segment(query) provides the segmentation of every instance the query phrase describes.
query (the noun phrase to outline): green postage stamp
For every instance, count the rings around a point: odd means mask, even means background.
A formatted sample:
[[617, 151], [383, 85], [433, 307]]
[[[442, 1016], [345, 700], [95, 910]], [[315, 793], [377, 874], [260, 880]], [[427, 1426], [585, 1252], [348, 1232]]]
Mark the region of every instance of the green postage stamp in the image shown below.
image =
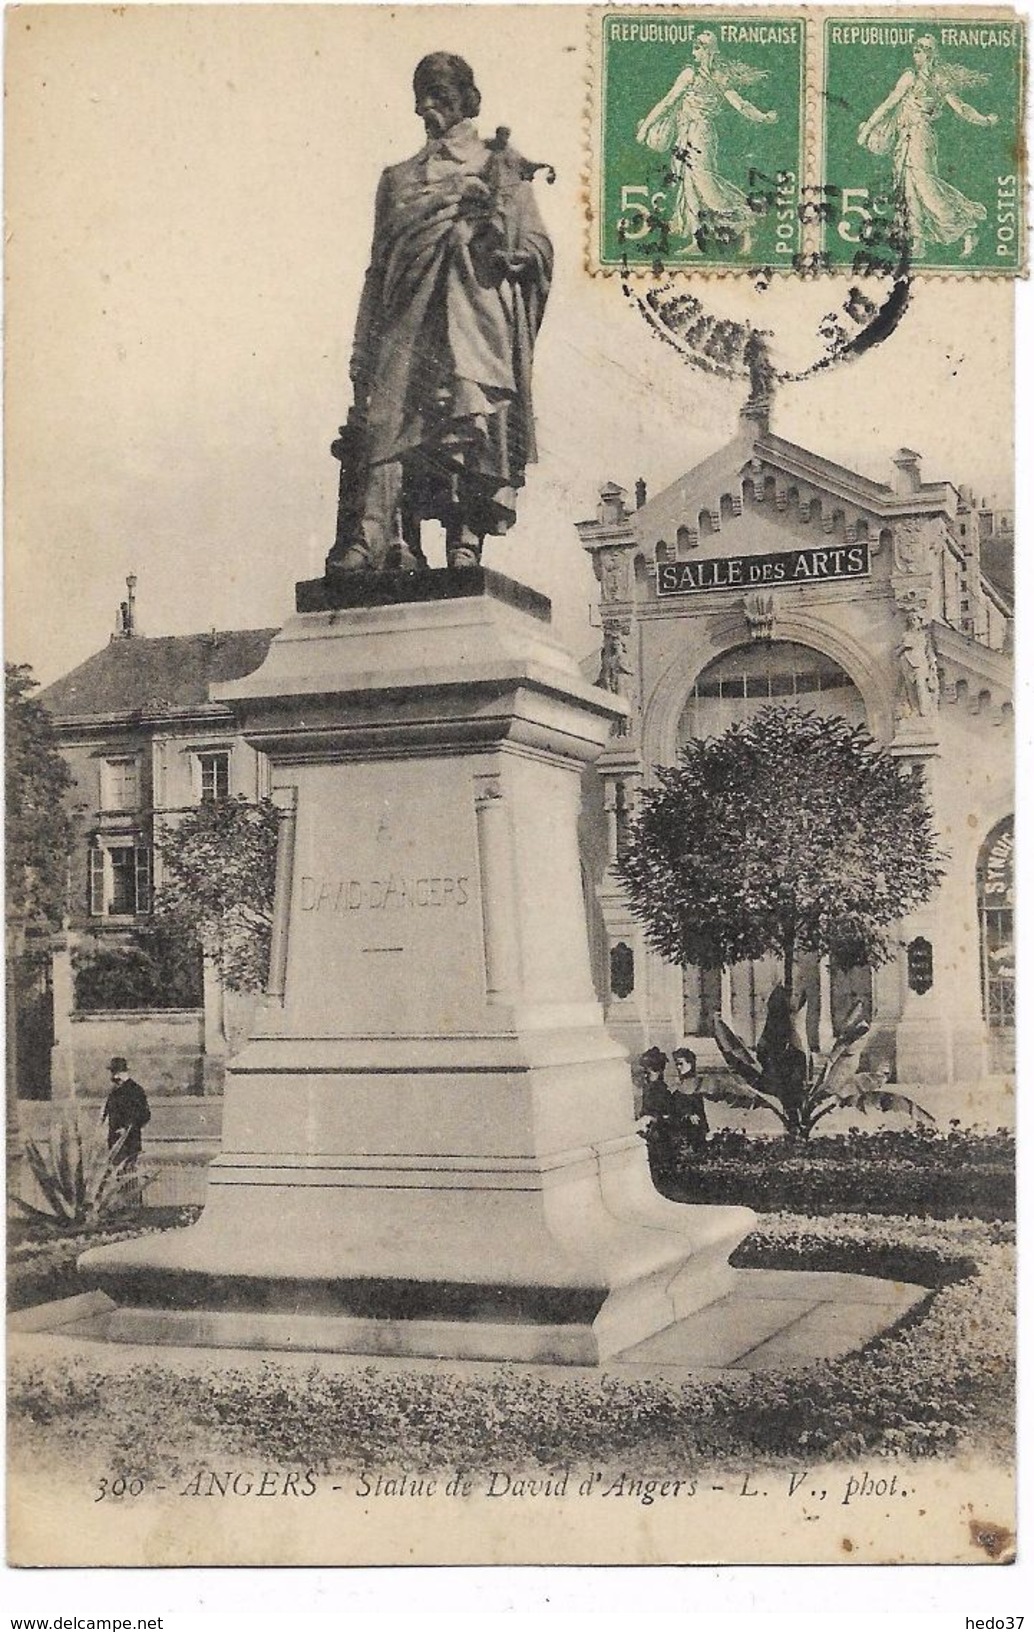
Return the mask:
[[838, 16], [825, 18], [823, 96], [823, 177], [831, 206], [823, 222], [824, 249], [831, 265], [853, 264], [861, 248], [891, 244], [917, 269], [1017, 272], [1023, 264], [1023, 181], [1020, 164], [1024, 52], [1022, 22], [968, 15], [908, 17], [889, 12], [883, 16]]
[[695, 10], [597, 13], [590, 263], [594, 270], [859, 270], [872, 260], [919, 272], [1016, 275], [1025, 265], [1023, 144], [1024, 26], [1013, 13], [947, 11], [857, 13]]
[[776, 13], [729, 14], [704, 10], [603, 14], [597, 181], [598, 264], [602, 268], [666, 266], [745, 268], [760, 264], [791, 265], [800, 252], [805, 33], [803, 17]]

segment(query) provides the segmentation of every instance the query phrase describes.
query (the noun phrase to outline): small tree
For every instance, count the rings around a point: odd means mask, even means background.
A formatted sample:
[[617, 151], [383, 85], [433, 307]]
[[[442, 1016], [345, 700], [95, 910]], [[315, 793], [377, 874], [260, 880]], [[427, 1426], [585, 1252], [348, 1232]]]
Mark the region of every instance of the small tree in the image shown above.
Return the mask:
[[25, 925], [31, 924], [52, 928], [59, 927], [65, 911], [68, 882], [68, 864], [74, 842], [74, 824], [66, 801], [74, 781], [58, 748], [50, 716], [40, 702], [29, 695], [38, 685], [28, 665], [6, 663], [5, 670], [6, 792], [6, 843], [5, 866], [7, 913]]
[[273, 910], [278, 821], [277, 809], [268, 799], [255, 804], [240, 797], [203, 803], [155, 836], [162, 865], [162, 881], [154, 903], [157, 920], [194, 936], [206, 954], [215, 960], [228, 989], [240, 992], [261, 990], [267, 977]]
[[5, 861], [6, 908], [5, 931], [6, 964], [5, 1001], [8, 1032], [5, 1094], [9, 1188], [14, 1186], [20, 1148], [17, 1108], [19, 1084], [18, 1033], [26, 995], [49, 952], [45, 935], [30, 956], [25, 955], [26, 929], [57, 930], [66, 911], [69, 862], [76, 834], [67, 799], [74, 782], [57, 744], [49, 714], [31, 694], [38, 686], [29, 665], [6, 663], [5, 668], [5, 716], [6, 762], [5, 785], [6, 838]]
[[[714, 1030], [724, 1056], [752, 1088], [784, 1108], [784, 1124], [793, 1137], [806, 1137], [810, 1129], [801, 1111], [812, 1067], [795, 1036], [794, 969], [800, 952], [828, 955], [838, 967], [885, 962], [891, 954], [890, 926], [927, 900], [944, 872], [922, 774], [903, 765], [864, 731], [842, 719], [777, 706], [764, 709], [718, 738], [690, 741], [676, 766], [660, 769], [658, 786], [646, 792], [619, 870], [650, 944], [671, 962], [714, 968], [775, 952], [782, 960], [782, 990], [756, 1055], [719, 1020]], [[855, 1012], [849, 1018], [850, 1050], [837, 1053], [839, 1096], [849, 1093], [840, 1060], [857, 1060], [855, 1046], [868, 1028]]]

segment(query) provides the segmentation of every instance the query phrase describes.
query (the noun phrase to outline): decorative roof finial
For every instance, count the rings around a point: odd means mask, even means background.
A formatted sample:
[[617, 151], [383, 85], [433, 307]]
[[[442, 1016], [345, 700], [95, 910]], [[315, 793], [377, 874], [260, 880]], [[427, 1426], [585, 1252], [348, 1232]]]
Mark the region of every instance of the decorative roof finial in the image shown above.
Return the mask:
[[750, 328], [743, 349], [743, 360], [750, 383], [749, 397], [741, 412], [741, 418], [754, 422], [763, 433], [768, 431], [775, 386], [775, 373], [769, 354], [766, 335], [762, 331]]

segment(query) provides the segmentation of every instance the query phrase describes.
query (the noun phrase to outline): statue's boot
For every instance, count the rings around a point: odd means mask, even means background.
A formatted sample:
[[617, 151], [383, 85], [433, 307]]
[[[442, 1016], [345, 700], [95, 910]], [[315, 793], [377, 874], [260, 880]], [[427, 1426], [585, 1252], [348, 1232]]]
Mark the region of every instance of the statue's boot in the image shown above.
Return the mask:
[[480, 549], [465, 545], [461, 545], [447, 552], [447, 565], [452, 570], [460, 570], [480, 565], [481, 554]]
[[391, 564], [392, 570], [403, 573], [410, 573], [418, 571], [427, 571], [428, 563], [422, 551], [414, 551], [403, 538], [399, 543]]
[[365, 546], [360, 544], [353, 544], [340, 555], [331, 555], [327, 561], [327, 577], [335, 577], [359, 573], [369, 572], [371, 568], [369, 553]]
[[457, 526], [454, 531], [451, 527], [447, 532], [446, 547], [446, 555], [447, 565], [450, 570], [460, 570], [480, 565], [483, 539], [466, 526]]

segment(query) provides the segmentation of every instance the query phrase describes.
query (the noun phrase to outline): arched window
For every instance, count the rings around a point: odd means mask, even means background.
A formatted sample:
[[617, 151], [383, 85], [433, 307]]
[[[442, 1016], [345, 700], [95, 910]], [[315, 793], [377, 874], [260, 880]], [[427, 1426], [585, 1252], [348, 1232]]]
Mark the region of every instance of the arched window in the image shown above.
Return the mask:
[[982, 848], [977, 871], [978, 908], [980, 925], [982, 993], [984, 1015], [991, 1034], [994, 1068], [1011, 1069], [1015, 1020], [1014, 869], [1014, 818], [1008, 817], [994, 828]]
[[769, 704], [796, 704], [803, 710], [843, 716], [853, 723], [865, 724], [866, 716], [862, 697], [845, 671], [830, 657], [796, 642], [755, 642], [734, 648], [713, 660], [698, 677], [680, 721], [679, 741], [721, 735], [733, 722], [744, 721]]

